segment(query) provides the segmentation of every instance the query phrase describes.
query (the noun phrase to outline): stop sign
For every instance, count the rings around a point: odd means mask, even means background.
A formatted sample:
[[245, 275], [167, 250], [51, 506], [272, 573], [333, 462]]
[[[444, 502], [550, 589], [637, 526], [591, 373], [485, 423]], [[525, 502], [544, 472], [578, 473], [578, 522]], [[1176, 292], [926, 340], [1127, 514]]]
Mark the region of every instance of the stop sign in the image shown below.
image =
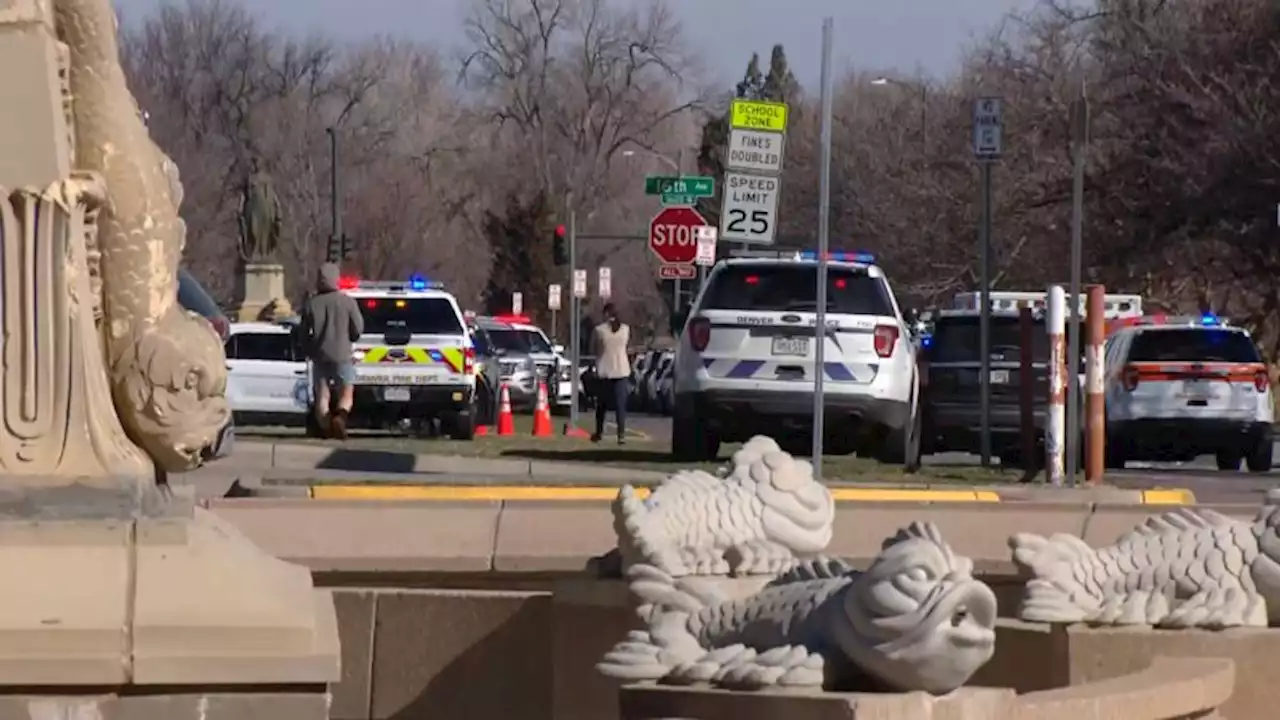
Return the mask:
[[658, 213], [650, 222], [649, 241], [650, 250], [666, 264], [693, 264], [696, 254], [696, 228], [707, 224], [705, 219], [694, 209], [687, 207], [669, 207]]

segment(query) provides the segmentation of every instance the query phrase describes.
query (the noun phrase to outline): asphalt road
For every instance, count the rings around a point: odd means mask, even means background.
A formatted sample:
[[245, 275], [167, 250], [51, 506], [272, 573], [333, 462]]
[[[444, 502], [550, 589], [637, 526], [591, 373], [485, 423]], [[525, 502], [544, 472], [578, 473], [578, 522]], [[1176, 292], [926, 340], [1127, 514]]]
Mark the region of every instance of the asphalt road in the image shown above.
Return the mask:
[[[1203, 456], [1190, 463], [1132, 463], [1123, 471], [1107, 471], [1106, 482], [1119, 487], [1135, 489], [1168, 488], [1187, 488], [1193, 491], [1199, 503], [1230, 504], [1260, 504], [1266, 491], [1280, 485], [1280, 468], [1269, 473], [1225, 472], [1216, 469], [1212, 456]], [[671, 421], [669, 417], [648, 413], [628, 413], [628, 431], [655, 442], [664, 443], [669, 441], [671, 434]], [[924, 464], [958, 466], [979, 465], [979, 456], [962, 453], [943, 453], [924, 457]], [[579, 426], [591, 428], [594, 422], [594, 411], [579, 412]], [[243, 428], [238, 432], [246, 438], [253, 438], [256, 428]], [[613, 433], [613, 414], [609, 412], [606, 433]], [[1275, 454], [1280, 459], [1280, 447]]]

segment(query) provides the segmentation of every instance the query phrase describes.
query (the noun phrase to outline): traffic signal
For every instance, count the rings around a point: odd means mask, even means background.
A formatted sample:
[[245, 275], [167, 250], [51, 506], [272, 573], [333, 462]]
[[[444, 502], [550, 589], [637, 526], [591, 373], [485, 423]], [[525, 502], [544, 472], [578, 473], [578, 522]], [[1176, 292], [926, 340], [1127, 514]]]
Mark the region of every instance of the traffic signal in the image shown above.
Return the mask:
[[326, 262], [336, 263], [341, 261], [343, 253], [343, 238], [331, 235], [328, 239], [326, 254]]
[[553, 258], [555, 266], [560, 267], [569, 264], [567, 235], [565, 226], [562, 224], [556, 226], [553, 239]]
[[341, 239], [341, 250], [340, 257], [343, 262], [352, 261], [354, 254], [354, 244], [351, 238], [344, 235]]

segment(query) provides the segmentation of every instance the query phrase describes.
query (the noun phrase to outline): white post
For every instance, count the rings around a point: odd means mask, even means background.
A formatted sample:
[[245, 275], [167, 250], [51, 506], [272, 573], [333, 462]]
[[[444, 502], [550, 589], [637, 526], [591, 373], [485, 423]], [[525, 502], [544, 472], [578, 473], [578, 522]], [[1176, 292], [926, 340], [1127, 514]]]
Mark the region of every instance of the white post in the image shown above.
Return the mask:
[[1045, 424], [1046, 467], [1050, 484], [1060, 487], [1063, 483], [1065, 474], [1066, 427], [1065, 404], [1067, 389], [1066, 374], [1067, 370], [1066, 355], [1066, 297], [1063, 288], [1057, 284], [1048, 288], [1047, 307], [1047, 328], [1050, 352], [1048, 372], [1049, 396]]

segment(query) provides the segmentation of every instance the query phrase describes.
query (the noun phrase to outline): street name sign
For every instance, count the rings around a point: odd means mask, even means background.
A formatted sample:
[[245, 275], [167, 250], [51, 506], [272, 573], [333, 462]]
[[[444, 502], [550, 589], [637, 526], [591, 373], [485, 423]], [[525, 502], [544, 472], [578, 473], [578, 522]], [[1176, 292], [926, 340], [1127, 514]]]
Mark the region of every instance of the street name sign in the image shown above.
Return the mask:
[[771, 131], [777, 133], [782, 133], [786, 131], [788, 118], [788, 106], [782, 103], [736, 99], [731, 103], [730, 122], [731, 128], [736, 128]]
[[707, 176], [650, 176], [645, 178], [645, 195], [690, 195], [697, 198], [714, 196], [715, 188], [714, 178]]
[[1002, 153], [1002, 125], [1001, 98], [985, 97], [974, 101], [972, 122], [973, 144], [973, 153], [978, 160], [998, 159]]
[[734, 241], [749, 244], [771, 244], [775, 242], [779, 193], [781, 184], [777, 177], [728, 172], [725, 177], [724, 202], [719, 233], [719, 240]]
[[782, 170], [785, 135], [779, 133], [735, 128], [731, 132], [727, 149], [726, 166], [727, 170], [751, 172], [774, 175], [780, 174]]

